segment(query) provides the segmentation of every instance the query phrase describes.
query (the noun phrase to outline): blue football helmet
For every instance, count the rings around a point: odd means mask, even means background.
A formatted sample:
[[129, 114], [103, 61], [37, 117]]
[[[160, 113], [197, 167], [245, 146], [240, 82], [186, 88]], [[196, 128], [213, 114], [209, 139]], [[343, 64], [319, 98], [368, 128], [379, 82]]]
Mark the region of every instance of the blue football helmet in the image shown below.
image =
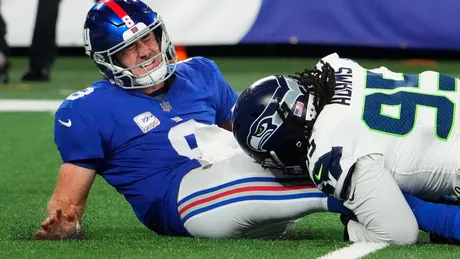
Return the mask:
[[305, 162], [307, 150], [308, 139], [316, 114], [313, 102], [314, 98], [304, 86], [294, 79], [280, 75], [274, 75], [258, 80], [242, 92], [238, 99], [234, 109], [233, 118], [233, 133], [241, 148], [258, 163], [265, 167], [287, 169], [292, 169], [297, 172], [302, 171], [302, 166]]
[[[84, 27], [83, 38], [86, 54], [90, 56], [107, 79], [111, 80], [115, 84], [126, 89], [139, 89], [153, 86], [168, 79], [175, 71], [177, 60], [175, 49], [168, 35], [164, 24], [159, 14], [154, 11], [142, 1], [134, 0], [102, 0], [95, 5], [89, 10]], [[150, 59], [131, 67], [125, 67], [118, 62], [114, 55], [118, 53], [151, 32], [153, 33], [159, 45], [160, 52]], [[149, 71], [145, 68], [161, 55], [163, 61], [156, 67]], [[139, 67], [145, 69], [145, 74], [138, 76], [133, 75], [131, 70]]]

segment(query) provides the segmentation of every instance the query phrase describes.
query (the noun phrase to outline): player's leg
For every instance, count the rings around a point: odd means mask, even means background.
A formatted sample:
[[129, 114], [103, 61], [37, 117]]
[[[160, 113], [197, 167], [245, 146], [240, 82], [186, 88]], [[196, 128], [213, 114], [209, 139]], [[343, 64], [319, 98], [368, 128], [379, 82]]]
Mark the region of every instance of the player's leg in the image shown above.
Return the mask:
[[35, 22], [35, 26], [29, 56], [29, 68], [23, 75], [21, 79], [24, 81], [48, 81], [51, 67], [54, 62], [57, 53], [56, 38], [56, 24], [58, 15], [60, 0], [39, 0], [37, 10], [37, 14]]
[[417, 197], [427, 200], [435, 200], [446, 195], [456, 195], [456, 190], [460, 190], [460, 172], [443, 173], [435, 170], [431, 171], [401, 173], [396, 171], [393, 176], [400, 189], [405, 193], [409, 193]]
[[8, 57], [10, 53], [10, 50], [8, 44], [6, 40], [6, 24], [4, 20], [2, 15], [0, 13], [0, 83], [8, 83], [9, 81], [9, 74], [10, 62], [8, 61]]
[[418, 226], [415, 218], [401, 191], [389, 172], [378, 163], [375, 163], [371, 157], [366, 157], [358, 160], [350, 182], [348, 200], [344, 201], [344, 205], [354, 212], [359, 222], [353, 221], [349, 221], [347, 228], [350, 240], [356, 242], [385, 242], [399, 244], [407, 244], [416, 242], [418, 231]]
[[264, 169], [245, 154], [241, 152], [225, 160], [206, 167], [195, 169], [188, 173], [182, 180], [178, 196], [179, 212], [185, 227], [190, 234], [196, 237], [212, 238], [259, 237], [271, 238], [281, 235], [295, 220], [313, 212], [322, 211], [327, 211], [327, 199], [325, 195], [315, 188], [305, 176], [287, 176], [274, 170]]
[[460, 244], [460, 206], [457, 205], [457, 202], [452, 202], [451, 205], [434, 203], [421, 200], [409, 194], [404, 194], [406, 200], [410, 206], [417, 220], [420, 229], [428, 232], [431, 234], [430, 239], [435, 242], [440, 243], [447, 243]]

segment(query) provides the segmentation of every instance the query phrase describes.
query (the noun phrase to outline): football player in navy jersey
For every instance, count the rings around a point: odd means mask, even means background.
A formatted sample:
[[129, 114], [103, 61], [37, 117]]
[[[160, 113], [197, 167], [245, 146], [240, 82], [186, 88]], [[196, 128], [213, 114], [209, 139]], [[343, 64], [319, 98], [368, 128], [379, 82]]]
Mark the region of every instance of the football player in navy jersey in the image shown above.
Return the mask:
[[54, 139], [63, 161], [55, 188], [47, 207], [47, 216], [36, 236], [42, 239], [66, 239], [80, 236], [86, 200], [96, 175], [100, 175], [128, 201], [142, 224], [159, 234], [166, 235], [222, 238], [243, 237], [274, 237], [283, 233], [292, 222], [303, 216], [319, 211], [349, 212], [341, 205], [320, 192], [307, 177], [285, 175], [279, 170], [263, 169], [242, 151], [231, 133], [232, 108], [238, 96], [228, 84], [214, 62], [199, 56], [182, 62], [177, 62], [174, 48], [160, 16], [140, 0], [103, 0], [92, 7], [87, 15], [83, 33], [85, 49], [107, 80], [95, 82], [88, 88], [71, 95], [62, 103], [55, 115]]

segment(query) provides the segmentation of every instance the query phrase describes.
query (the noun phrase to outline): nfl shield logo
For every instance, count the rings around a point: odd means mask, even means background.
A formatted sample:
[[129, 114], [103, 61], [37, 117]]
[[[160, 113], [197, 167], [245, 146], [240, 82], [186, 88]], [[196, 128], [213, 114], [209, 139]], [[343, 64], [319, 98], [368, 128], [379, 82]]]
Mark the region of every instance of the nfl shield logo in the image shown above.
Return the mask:
[[132, 32], [133, 33], [137, 33], [138, 31], [138, 30], [137, 26], [133, 26], [135, 27], [130, 28]]
[[172, 108], [169, 102], [165, 101], [161, 103], [160, 102], [161, 108], [164, 110], [162, 111], [169, 112], [173, 109]]

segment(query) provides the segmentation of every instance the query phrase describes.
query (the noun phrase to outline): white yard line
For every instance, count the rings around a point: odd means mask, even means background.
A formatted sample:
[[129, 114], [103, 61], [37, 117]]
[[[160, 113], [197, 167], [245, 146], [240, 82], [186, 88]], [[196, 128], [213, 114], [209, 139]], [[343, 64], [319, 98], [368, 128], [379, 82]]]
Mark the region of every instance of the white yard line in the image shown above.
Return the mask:
[[62, 100], [31, 100], [9, 99], [0, 99], [0, 112], [53, 112], [57, 110], [59, 106], [62, 102]]
[[389, 245], [386, 243], [355, 243], [351, 245], [334, 251], [327, 254], [321, 257], [318, 258], [320, 259], [355, 259], [360, 258], [366, 255], [387, 247]]

